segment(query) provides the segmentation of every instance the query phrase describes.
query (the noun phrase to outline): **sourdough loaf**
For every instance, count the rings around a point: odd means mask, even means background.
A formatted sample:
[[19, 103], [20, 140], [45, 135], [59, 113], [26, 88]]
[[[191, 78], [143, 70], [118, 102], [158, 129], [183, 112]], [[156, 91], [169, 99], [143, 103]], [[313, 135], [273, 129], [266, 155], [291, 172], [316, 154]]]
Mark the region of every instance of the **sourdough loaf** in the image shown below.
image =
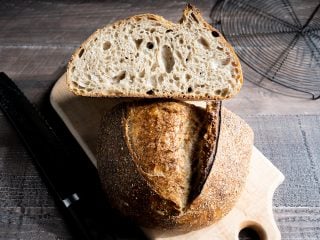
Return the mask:
[[97, 152], [98, 170], [104, 190], [112, 206], [119, 210], [122, 214], [131, 218], [139, 224], [146, 227], [156, 229], [171, 229], [178, 232], [186, 232], [207, 226], [219, 220], [229, 212], [238, 198], [245, 184], [253, 143], [253, 133], [250, 127], [240, 118], [226, 109], [220, 107], [218, 103], [210, 103], [206, 110], [187, 103], [174, 100], [145, 100], [119, 104], [104, 116], [102, 120]]
[[131, 17], [106, 26], [92, 34], [73, 55], [68, 65], [67, 72], [67, 82], [70, 90], [76, 94], [86, 96], [124, 97], [168, 98], [198, 100], [210, 99], [215, 100], [220, 100], [232, 97], [240, 90], [243, 80], [242, 72], [238, 58], [230, 45], [219, 32], [205, 21], [197, 8], [188, 4], [178, 25], [173, 23], [160, 16], [152, 14], [144, 14]]

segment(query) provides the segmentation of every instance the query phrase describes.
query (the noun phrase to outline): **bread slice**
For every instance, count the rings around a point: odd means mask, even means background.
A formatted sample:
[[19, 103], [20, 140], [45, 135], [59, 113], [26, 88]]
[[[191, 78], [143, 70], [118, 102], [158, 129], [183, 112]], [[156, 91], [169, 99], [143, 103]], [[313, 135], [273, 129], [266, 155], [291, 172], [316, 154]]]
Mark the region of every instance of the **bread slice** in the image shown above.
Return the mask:
[[111, 205], [124, 215], [131, 218], [142, 226], [155, 229], [171, 229], [175, 232], [187, 232], [207, 226], [219, 220], [231, 210], [240, 195], [245, 184], [248, 173], [253, 143], [253, 133], [250, 127], [240, 118], [223, 107], [220, 112], [217, 104], [210, 106], [206, 110], [184, 102], [169, 100], [147, 100], [142, 101], [129, 102], [118, 105], [102, 118], [97, 155], [98, 170], [102, 185]]
[[220, 100], [232, 97], [240, 90], [243, 80], [242, 72], [239, 60], [231, 46], [215, 28], [205, 22], [198, 9], [188, 4], [183, 13], [180, 23], [176, 24], [169, 21], [160, 16], [151, 14], [144, 14], [135, 16], [122, 20], [98, 30], [89, 37], [73, 55], [67, 69], [67, 82], [70, 90], [76, 94], [86, 96], [124, 97], [169, 98], [197, 100], [211, 99]]

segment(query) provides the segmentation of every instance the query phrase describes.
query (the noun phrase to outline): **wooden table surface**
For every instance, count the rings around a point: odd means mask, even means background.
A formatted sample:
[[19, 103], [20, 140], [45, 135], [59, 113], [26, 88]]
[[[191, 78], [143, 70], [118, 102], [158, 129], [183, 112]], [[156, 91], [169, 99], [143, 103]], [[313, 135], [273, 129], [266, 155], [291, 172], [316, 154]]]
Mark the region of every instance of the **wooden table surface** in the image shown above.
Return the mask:
[[[36, 1], [32, 0], [20, 1], [0, 1], [0, 69], [13, 79], [31, 101], [43, 109], [50, 89], [62, 73], [73, 51], [96, 29], [116, 20], [135, 14], [147, 12], [158, 14], [176, 22], [180, 17], [185, 2], [176, 0], [156, 1], [147, 0], [141, 1], [81, 1], [74, 0], [60, 1]], [[274, 197], [274, 214], [281, 231], [283, 239], [320, 239], [320, 149], [320, 102], [284, 96], [257, 86], [246, 80], [239, 96], [225, 102], [226, 106], [249, 122], [256, 134], [255, 145], [287, 176], [284, 184], [279, 188]], [[40, 178], [29, 156], [16, 133], [0, 110], [0, 239], [71, 239], [71, 235]], [[202, 12], [206, 20], [210, 23], [210, 11], [215, 2], [207, 0], [194, 2]], [[255, 73], [243, 64], [245, 76], [255, 77]]]

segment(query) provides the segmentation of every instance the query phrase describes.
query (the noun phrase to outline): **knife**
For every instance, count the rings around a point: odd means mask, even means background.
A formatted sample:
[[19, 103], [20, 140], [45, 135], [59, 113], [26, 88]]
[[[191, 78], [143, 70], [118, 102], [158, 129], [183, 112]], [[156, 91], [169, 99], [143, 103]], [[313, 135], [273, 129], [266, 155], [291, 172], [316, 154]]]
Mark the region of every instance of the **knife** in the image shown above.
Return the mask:
[[[0, 72], [0, 107], [20, 136], [32, 157], [37, 168], [41, 176], [71, 229], [76, 239], [94, 240], [113, 239], [147, 239], [142, 230], [129, 220], [121, 217], [119, 214], [109, 207], [101, 187], [97, 171], [89, 159], [68, 130], [64, 129], [61, 131], [63, 124], [58, 125], [58, 116], [51, 124], [35, 106], [31, 104], [25, 96], [15, 84], [5, 73]], [[52, 127], [60, 125], [57, 128]]]

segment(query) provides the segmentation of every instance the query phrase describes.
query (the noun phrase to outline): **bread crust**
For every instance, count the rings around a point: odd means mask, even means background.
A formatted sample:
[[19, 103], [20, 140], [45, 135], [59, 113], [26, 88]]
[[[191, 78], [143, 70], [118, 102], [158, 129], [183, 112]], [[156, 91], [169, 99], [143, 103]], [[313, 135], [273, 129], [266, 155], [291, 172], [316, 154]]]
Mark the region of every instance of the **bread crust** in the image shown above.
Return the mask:
[[[177, 208], [176, 203], [165, 198], [159, 192], [154, 190], [153, 185], [141, 174], [141, 170], [134, 159], [138, 157], [133, 149], [130, 149], [130, 145], [128, 141], [127, 121], [128, 113], [133, 105], [125, 103], [115, 107], [112, 111], [104, 116], [101, 125], [101, 132], [98, 145], [98, 169], [102, 184], [111, 205], [117, 209], [124, 215], [131, 218], [139, 224], [146, 227], [156, 229], [170, 229], [176, 232], [186, 232], [202, 228], [216, 222], [228, 213], [234, 205], [244, 187], [248, 173], [249, 165], [253, 143], [253, 133], [250, 127], [239, 117], [224, 108], [221, 109], [221, 120], [219, 141], [213, 166], [200, 194], [182, 211]], [[180, 102], [174, 102], [177, 104], [187, 104]], [[167, 121], [174, 121], [174, 118]], [[150, 131], [153, 129], [148, 129], [145, 131]]]
[[89, 43], [98, 37], [101, 32], [105, 29], [109, 27], [117, 28], [117, 27], [126, 22], [136, 22], [140, 18], [146, 17], [153, 20], [158, 22], [162, 25], [169, 29], [177, 25], [177, 24], [167, 20], [161, 16], [149, 13], [132, 16], [127, 18], [123, 20], [119, 20], [111, 24], [106, 25], [104, 28], [96, 30], [88, 39], [84, 41], [81, 45], [74, 53], [68, 63], [66, 78], [67, 84], [69, 89], [76, 95], [94, 97], [123, 97], [146, 98], [165, 98], [169, 99], [192, 100], [222, 100], [230, 98], [237, 94], [240, 90], [243, 84], [243, 75], [241, 65], [238, 57], [235, 52], [233, 48], [226, 40], [219, 31], [205, 21], [202, 16], [199, 10], [195, 7], [189, 4], [187, 4], [183, 12], [183, 15], [179, 22], [182, 25], [189, 15], [193, 15], [195, 19], [199, 22], [200, 27], [202, 27], [212, 32], [215, 32], [219, 34], [218, 38], [220, 43], [226, 48], [230, 50], [234, 64], [237, 69], [237, 80], [239, 83], [235, 89], [234, 89], [232, 94], [227, 94], [226, 96], [216, 95], [209, 95], [205, 96], [195, 95], [190, 95], [182, 94], [178, 92], [164, 93], [160, 95], [150, 95], [143, 92], [138, 93], [134, 94], [130, 93], [125, 96], [122, 94], [114, 93], [110, 93], [106, 94], [102, 92], [82, 92], [81, 90], [77, 89], [72, 86], [72, 69], [74, 66], [74, 61], [79, 58], [80, 52], [84, 50]]

